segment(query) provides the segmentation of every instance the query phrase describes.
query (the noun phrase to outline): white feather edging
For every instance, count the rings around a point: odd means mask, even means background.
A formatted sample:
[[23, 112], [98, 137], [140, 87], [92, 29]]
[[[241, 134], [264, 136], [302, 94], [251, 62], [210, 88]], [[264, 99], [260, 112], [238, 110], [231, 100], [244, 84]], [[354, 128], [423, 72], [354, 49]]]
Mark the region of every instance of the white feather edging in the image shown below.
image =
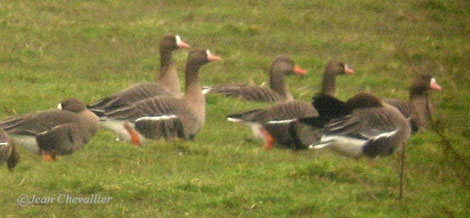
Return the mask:
[[211, 87], [206, 86], [204, 87], [203, 87], [201, 92], [204, 96], [205, 95], [211, 91], [212, 90], [214, 89]]
[[275, 125], [276, 124], [286, 124], [291, 123], [297, 121], [297, 119], [291, 119], [287, 120], [278, 120], [268, 121], [267, 124]]
[[168, 120], [177, 118], [177, 116], [175, 115], [164, 115], [162, 116], [145, 117], [142, 117], [135, 120], [135, 122], [142, 121], [150, 120], [151, 121], [155, 121]]
[[243, 120], [229, 117], [226, 119], [230, 122], [240, 122]]
[[374, 139], [371, 140], [376, 140], [382, 138], [386, 138], [391, 137], [396, 134], [398, 130], [394, 130], [394, 131], [383, 133], [372, 138]]

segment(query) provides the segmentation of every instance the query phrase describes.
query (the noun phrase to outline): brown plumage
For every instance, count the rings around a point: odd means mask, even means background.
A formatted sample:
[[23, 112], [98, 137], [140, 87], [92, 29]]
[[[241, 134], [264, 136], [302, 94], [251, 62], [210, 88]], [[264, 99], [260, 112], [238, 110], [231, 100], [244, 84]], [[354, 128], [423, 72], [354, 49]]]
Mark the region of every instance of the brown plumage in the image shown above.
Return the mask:
[[437, 84], [435, 79], [431, 75], [425, 74], [421, 74], [416, 77], [410, 87], [409, 92], [409, 100], [407, 101], [402, 100], [398, 99], [386, 99], [385, 102], [396, 107], [403, 115], [406, 118], [410, 120], [410, 124], [412, 128], [413, 132], [420, 131], [425, 131], [431, 124], [431, 117], [432, 105], [429, 101], [429, 91], [434, 90], [440, 91], [441, 87]]
[[[365, 93], [360, 93], [351, 98], [342, 105], [333, 106], [328, 104], [317, 102], [315, 97], [313, 103], [320, 112], [320, 116], [316, 117], [300, 119], [297, 124], [303, 124], [311, 125], [312, 129], [317, 130], [311, 134], [317, 134], [319, 130], [323, 133], [320, 139], [309, 147], [315, 149], [330, 148], [348, 156], [359, 157], [364, 155], [369, 157], [384, 156], [390, 155], [398, 147], [404, 145], [408, 140], [411, 134], [411, 130], [407, 120], [396, 108], [383, 102], [375, 96]], [[323, 113], [328, 110], [341, 111], [346, 113]], [[329, 96], [321, 96], [321, 98], [334, 98]], [[301, 134], [309, 134], [305, 132]], [[336, 99], [331, 100], [336, 102]]]
[[4, 130], [0, 128], [0, 165], [1, 165], [6, 162], [8, 168], [10, 172], [13, 171], [20, 159], [20, 156], [16, 146], [8, 135]]
[[141, 140], [152, 139], [178, 137], [183, 138], [193, 138], [205, 122], [205, 97], [201, 92], [201, 88], [199, 82], [199, 68], [211, 61], [219, 60], [220, 58], [211, 54], [207, 49], [196, 49], [191, 51], [188, 55], [185, 74], [186, 78], [186, 84], [185, 95], [181, 98], [175, 98], [167, 96], [163, 96], [150, 98], [137, 102], [129, 106], [120, 108], [106, 113], [102, 120], [103, 126], [119, 134], [121, 138], [127, 141], [132, 141], [136, 144], [138, 143], [130, 137], [133, 131], [129, 132], [129, 127], [136, 130]]
[[178, 75], [172, 61], [172, 52], [180, 48], [186, 48], [190, 46], [182, 41], [178, 35], [169, 34], [164, 36], [160, 44], [160, 57], [161, 61], [160, 74], [156, 82], [144, 82], [136, 84], [120, 91], [110, 96], [104, 98], [95, 103], [87, 106], [99, 116], [108, 111], [113, 110], [144, 99], [157, 96], [169, 96], [176, 97], [180, 96], [180, 84]]
[[65, 100], [59, 105], [59, 109], [55, 109], [25, 114], [10, 118], [0, 123], [0, 127], [12, 136], [13, 140], [19, 144], [34, 151], [38, 150], [42, 153], [49, 155], [54, 155], [42, 148], [55, 148], [54, 154], [69, 154], [71, 149], [63, 145], [68, 145], [73, 146], [77, 149], [82, 147], [96, 133], [99, 128], [99, 119], [95, 114], [88, 110], [84, 104], [78, 100], [70, 98]]
[[[228, 120], [232, 122], [240, 122], [248, 124], [252, 129], [255, 135], [267, 141], [266, 138], [273, 138], [275, 143], [279, 145], [292, 146], [295, 148], [301, 148], [289, 132], [290, 123], [272, 123], [272, 121], [281, 120], [286, 120], [307, 117], [317, 116], [319, 114], [312, 104], [301, 101], [296, 100], [288, 102], [280, 103], [276, 105], [265, 108], [233, 114], [227, 116]], [[348, 74], [355, 72], [348, 66], [341, 62], [330, 61], [327, 65], [325, 69], [323, 82], [328, 84], [322, 84], [322, 92], [326, 94], [335, 94], [335, 79], [337, 75]], [[265, 143], [265, 148], [271, 148], [273, 145], [269, 143]]]
[[294, 99], [291, 94], [288, 90], [288, 88], [284, 81], [285, 77], [291, 75], [295, 74], [299, 74], [304, 75], [306, 71], [297, 66], [292, 59], [285, 55], [282, 55], [275, 58], [271, 65], [269, 75], [270, 79], [269, 88], [265, 88], [254, 86], [243, 84], [245, 85], [225, 85], [217, 86], [213, 88], [209, 87], [203, 88], [210, 94], [222, 94], [231, 97], [235, 97], [249, 101], [268, 102], [272, 102], [289, 101]]

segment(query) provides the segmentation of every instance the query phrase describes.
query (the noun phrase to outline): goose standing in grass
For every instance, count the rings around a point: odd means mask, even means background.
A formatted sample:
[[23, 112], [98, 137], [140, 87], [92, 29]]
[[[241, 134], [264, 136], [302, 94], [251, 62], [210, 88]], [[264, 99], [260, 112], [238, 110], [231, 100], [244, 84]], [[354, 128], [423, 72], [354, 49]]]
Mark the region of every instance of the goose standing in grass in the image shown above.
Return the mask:
[[[314, 98], [313, 105], [318, 111], [320, 115], [316, 117], [304, 118], [299, 119], [298, 122], [302, 124], [311, 125], [313, 130], [321, 130], [322, 135], [319, 141], [309, 146], [310, 149], [320, 149], [329, 148], [344, 155], [358, 158], [362, 156], [367, 156], [373, 158], [379, 156], [386, 156], [392, 154], [399, 146], [403, 146], [408, 140], [411, 134], [411, 129], [407, 119], [402, 115], [398, 109], [382, 101], [373, 95], [365, 93], [360, 93], [351, 98], [346, 103], [328, 95], [320, 95]], [[317, 132], [312, 133], [317, 135]]]
[[2, 129], [0, 127], [0, 165], [1, 165], [5, 162], [7, 162], [7, 166], [9, 171], [13, 171], [20, 159], [20, 156], [15, 144], [13, 142], [10, 138], [8, 134]]
[[110, 96], [104, 98], [95, 103], [88, 106], [88, 108], [97, 114], [100, 115], [108, 111], [116, 109], [137, 101], [156, 96], [165, 95], [174, 97], [178, 97], [181, 95], [179, 77], [172, 60], [172, 52], [181, 48], [188, 48], [191, 46], [180, 39], [182, 38], [178, 35], [168, 34], [164, 36], [160, 44], [160, 74], [156, 82], [144, 82], [136, 84], [120, 91]]
[[86, 108], [85, 104], [76, 99], [70, 98], [60, 103], [57, 109], [53, 109], [39, 112], [35, 112], [17, 116], [6, 120], [0, 123], [0, 128], [4, 129], [13, 139], [14, 141], [32, 151], [38, 151], [47, 160], [55, 159], [55, 155], [60, 154], [69, 154], [85, 145], [95, 134], [99, 128], [99, 118], [92, 112]]
[[269, 88], [265, 88], [247, 85], [224, 85], [213, 87], [204, 87], [202, 92], [210, 94], [214, 93], [217, 94], [221, 94], [232, 97], [237, 97], [248, 101], [269, 102], [278, 102], [295, 100], [288, 90], [288, 86], [284, 83], [285, 76], [296, 74], [305, 75], [307, 72], [295, 64], [292, 59], [285, 55], [282, 55], [275, 58], [271, 65], [269, 75], [270, 79]]
[[[292, 146], [296, 149], [301, 148], [296, 146], [297, 144], [288, 132], [290, 124], [281, 122], [279, 123], [273, 123], [270, 121], [294, 119], [305, 117], [317, 116], [318, 114], [316, 109], [310, 103], [296, 100], [293, 101], [280, 103], [276, 105], [261, 109], [252, 110], [233, 114], [227, 116], [228, 121], [233, 122], [240, 122], [250, 126], [255, 136], [261, 138], [265, 143], [264, 147], [268, 149], [272, 148], [275, 143], [279, 145]], [[326, 66], [323, 78], [323, 82], [321, 92], [330, 95], [335, 95], [336, 79], [337, 75], [351, 74], [355, 72], [348, 65], [341, 62], [331, 61]]]
[[168, 96], [162, 96], [150, 98], [137, 102], [129, 106], [120, 108], [106, 113], [101, 122], [104, 127], [117, 133], [121, 139], [132, 143], [138, 146], [150, 139], [169, 138], [176, 137], [186, 139], [192, 139], [204, 124], [205, 118], [205, 97], [201, 92], [199, 73], [199, 68], [211, 61], [221, 60], [218, 56], [213, 55], [209, 50], [203, 49], [196, 49], [189, 52], [185, 71], [186, 87], [184, 96], [180, 98], [176, 98]]
[[431, 124], [431, 111], [432, 107], [428, 97], [429, 95], [429, 91], [434, 90], [440, 91], [442, 88], [437, 83], [435, 78], [430, 75], [426, 74], [421, 74], [416, 77], [413, 82], [409, 90], [409, 101], [406, 101], [398, 99], [386, 99], [385, 101], [389, 104], [394, 106], [398, 108], [401, 113], [408, 119], [410, 120], [410, 124], [412, 128], [413, 133], [419, 131], [425, 131]]

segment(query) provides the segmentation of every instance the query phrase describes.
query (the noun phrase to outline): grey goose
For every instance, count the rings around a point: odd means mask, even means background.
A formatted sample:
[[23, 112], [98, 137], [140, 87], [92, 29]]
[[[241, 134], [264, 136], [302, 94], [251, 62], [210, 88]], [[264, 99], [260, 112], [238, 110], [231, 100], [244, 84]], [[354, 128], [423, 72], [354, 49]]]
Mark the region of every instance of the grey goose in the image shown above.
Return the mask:
[[191, 46], [180, 39], [180, 35], [167, 34], [162, 38], [160, 45], [160, 74], [156, 82], [143, 82], [133, 85], [110, 96], [104, 98], [95, 103], [88, 106], [88, 108], [96, 113], [96, 114], [101, 115], [107, 111], [113, 110], [143, 99], [156, 96], [165, 95], [176, 97], [181, 95], [180, 90], [180, 81], [172, 60], [172, 52], [180, 48], [188, 48]]
[[294, 63], [292, 59], [285, 55], [282, 55], [275, 58], [271, 65], [269, 73], [269, 88], [264, 88], [245, 84], [243, 85], [222, 85], [214, 87], [204, 87], [202, 92], [209, 94], [215, 93], [216, 94], [221, 94], [232, 97], [237, 97], [248, 101], [269, 102], [280, 102], [293, 100], [293, 97], [289, 91], [287, 86], [284, 81], [286, 76], [296, 74], [305, 75], [307, 72]]
[[0, 128], [4, 129], [12, 138], [16, 142], [29, 150], [36, 151], [43, 155], [46, 160], [55, 159], [55, 155], [60, 154], [69, 154], [85, 145], [95, 134], [99, 128], [99, 118], [92, 112], [86, 108], [85, 104], [76, 99], [68, 98], [60, 103], [57, 109], [53, 109], [16, 116], [0, 122]]
[[[319, 131], [321, 134], [319, 140], [309, 146], [310, 149], [318, 149], [329, 148], [344, 155], [358, 158], [364, 156], [371, 157], [386, 156], [392, 154], [394, 150], [407, 142], [411, 134], [411, 129], [406, 118], [402, 115], [398, 109], [382, 101], [375, 96], [367, 93], [359, 93], [345, 102], [339, 100], [328, 95], [321, 95], [314, 97], [313, 104], [318, 111], [320, 115], [315, 117], [301, 118], [296, 121], [299, 125], [310, 125], [314, 131], [310, 133], [318, 136]], [[297, 134], [293, 137], [300, 137], [297, 132], [290, 131]], [[301, 134], [309, 134], [305, 132]]]
[[195, 49], [189, 52], [185, 71], [186, 85], [184, 97], [177, 98], [168, 96], [160, 96], [146, 99], [135, 103], [131, 105], [107, 112], [101, 119], [103, 127], [111, 130], [119, 135], [119, 139], [132, 143], [138, 146], [152, 139], [169, 138], [176, 137], [186, 139], [192, 139], [203, 125], [205, 121], [205, 97], [201, 92], [199, 72], [200, 67], [212, 61], [221, 60], [218, 56], [213, 55], [209, 50], [203, 49]]
[[[233, 122], [239, 122], [249, 125], [256, 137], [261, 138], [265, 143], [264, 147], [268, 149], [272, 148], [274, 144], [288, 146], [293, 146], [297, 145], [294, 140], [288, 132], [290, 124], [281, 122], [279, 123], [273, 123], [272, 121], [293, 119], [298, 118], [316, 116], [318, 115], [317, 110], [309, 103], [303, 101], [295, 100], [294, 101], [284, 102], [266, 108], [253, 110], [232, 114], [227, 116], [228, 121]], [[344, 62], [330, 61], [325, 68], [321, 92], [326, 94], [333, 95], [335, 94], [335, 79], [337, 75], [351, 74], [355, 71]]]
[[437, 83], [435, 78], [428, 74], [419, 74], [414, 80], [411, 85], [409, 89], [409, 100], [405, 101], [400, 99], [385, 99], [385, 102], [398, 108], [405, 117], [410, 120], [410, 124], [413, 132], [423, 131], [430, 127], [431, 123], [431, 115], [432, 107], [429, 101], [429, 91], [434, 90], [440, 91], [442, 88]]
[[13, 171], [20, 159], [20, 157], [19, 153], [17, 149], [18, 149], [9, 136], [4, 130], [0, 128], [0, 165], [4, 164], [6, 162], [8, 168], [10, 172]]

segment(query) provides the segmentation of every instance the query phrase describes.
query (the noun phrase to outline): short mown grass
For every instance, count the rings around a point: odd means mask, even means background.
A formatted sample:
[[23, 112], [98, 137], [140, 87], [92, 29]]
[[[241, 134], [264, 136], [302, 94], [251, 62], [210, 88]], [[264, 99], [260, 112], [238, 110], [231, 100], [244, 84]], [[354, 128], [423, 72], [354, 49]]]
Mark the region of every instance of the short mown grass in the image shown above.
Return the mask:
[[[437, 109], [434, 117], [438, 128], [449, 140], [456, 151], [468, 164], [470, 155], [470, 115], [470, 75], [469, 68], [470, 2], [463, 0], [448, 1], [440, 0], [397, 1], [356, 0], [350, 1], [287, 1], [218, 0], [210, 1], [121, 1], [113, 0], [91, 1], [8, 1], [0, 1], [0, 118], [54, 107], [63, 98], [74, 97], [90, 103], [137, 82], [154, 80], [159, 70], [158, 44], [164, 33], [176, 33], [194, 47], [206, 47], [223, 58], [222, 62], [207, 64], [200, 72], [205, 85], [251, 82], [259, 84], [267, 80], [267, 71], [273, 58], [281, 54], [288, 54], [301, 66], [310, 72], [304, 77], [289, 77], [288, 82], [295, 97], [307, 101], [319, 90], [324, 65], [330, 60], [343, 60], [356, 70], [356, 75], [337, 77], [338, 96], [344, 100], [360, 91], [369, 91], [381, 97], [408, 99], [407, 89], [413, 77], [420, 72], [432, 73], [444, 89], [431, 97]], [[415, 135], [407, 146], [406, 192], [403, 202], [398, 202], [398, 155], [375, 160], [372, 166], [366, 158], [356, 161], [325, 151], [305, 151], [295, 152], [285, 149], [263, 150], [246, 127], [225, 122], [225, 116], [233, 112], [267, 106], [259, 103], [249, 103], [220, 96], [207, 96], [207, 122], [194, 141], [156, 141], [139, 148], [115, 141], [112, 133], [102, 129], [85, 148], [70, 156], [60, 157], [56, 163], [43, 162], [39, 156], [21, 149], [22, 160], [12, 174], [3, 165], [0, 169], [0, 216], [58, 216], [119, 216], [129, 214], [136, 216], [270, 216], [420, 216], [469, 216], [469, 171], [442, 143], [442, 138], [432, 131]], [[109, 204], [35, 204], [22, 207], [17, 204], [17, 198], [22, 194], [50, 197], [66, 194], [73, 196], [88, 196], [92, 194], [113, 198]], [[175, 52], [174, 58], [181, 77], [188, 50]], [[378, 200], [373, 199], [366, 186]]]

